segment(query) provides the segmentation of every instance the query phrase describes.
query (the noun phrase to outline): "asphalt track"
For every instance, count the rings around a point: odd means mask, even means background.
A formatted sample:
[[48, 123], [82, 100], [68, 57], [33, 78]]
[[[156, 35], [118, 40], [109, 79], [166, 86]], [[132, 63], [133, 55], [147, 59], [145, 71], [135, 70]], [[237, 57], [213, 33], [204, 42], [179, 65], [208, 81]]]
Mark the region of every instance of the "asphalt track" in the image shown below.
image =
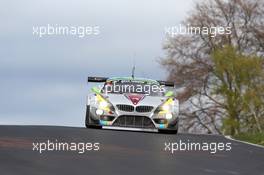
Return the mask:
[[[264, 174], [264, 148], [254, 146], [226, 139], [225, 137], [212, 135], [199, 135], [185, 134], [171, 135], [152, 133], [133, 132], [79, 128], [67, 127], [45, 126], [0, 126], [0, 175], [49, 175], [54, 174], [59, 175], [61, 174], [66, 175], [89, 174], [94, 175], [98, 174], [131, 175], [141, 174], [150, 175], [160, 174], [195, 175], [205, 174], [222, 175], [235, 175], [240, 174], [257, 175]], [[39, 153], [33, 150], [32, 142], [45, 142], [47, 139], [68, 142], [100, 142], [100, 151], [91, 151], [80, 154], [76, 152], [66, 151], [56, 151]], [[165, 142], [179, 142], [180, 140], [194, 142], [231, 142], [232, 147], [231, 151], [220, 151], [214, 154], [207, 151], [177, 151], [173, 154], [165, 150]]]

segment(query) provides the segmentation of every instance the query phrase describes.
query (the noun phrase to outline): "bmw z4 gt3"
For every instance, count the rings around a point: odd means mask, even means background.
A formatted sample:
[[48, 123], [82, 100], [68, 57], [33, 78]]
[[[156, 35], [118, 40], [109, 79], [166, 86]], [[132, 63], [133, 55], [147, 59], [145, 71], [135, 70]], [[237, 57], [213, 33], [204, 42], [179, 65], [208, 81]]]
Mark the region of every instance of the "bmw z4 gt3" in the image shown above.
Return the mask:
[[86, 127], [109, 129], [143, 131], [153, 131], [177, 133], [178, 127], [179, 102], [174, 96], [173, 91], [167, 91], [166, 87], [174, 87], [174, 83], [163, 81], [158, 81], [150, 79], [126, 77], [115, 77], [111, 78], [99, 77], [88, 77], [88, 82], [103, 83], [103, 86], [99, 87], [92, 87], [92, 92], [87, 96], [86, 115], [86, 122], [85, 120]]

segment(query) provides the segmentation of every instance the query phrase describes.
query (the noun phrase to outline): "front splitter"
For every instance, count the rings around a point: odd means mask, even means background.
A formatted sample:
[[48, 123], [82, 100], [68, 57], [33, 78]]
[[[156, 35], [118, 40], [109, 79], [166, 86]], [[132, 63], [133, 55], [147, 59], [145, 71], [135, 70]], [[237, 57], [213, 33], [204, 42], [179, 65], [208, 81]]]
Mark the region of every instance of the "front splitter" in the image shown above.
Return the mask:
[[144, 128], [136, 128], [124, 127], [110, 126], [102, 126], [103, 129], [118, 130], [122, 130], [133, 131], [137, 131], [152, 132], [158, 132], [158, 129]]

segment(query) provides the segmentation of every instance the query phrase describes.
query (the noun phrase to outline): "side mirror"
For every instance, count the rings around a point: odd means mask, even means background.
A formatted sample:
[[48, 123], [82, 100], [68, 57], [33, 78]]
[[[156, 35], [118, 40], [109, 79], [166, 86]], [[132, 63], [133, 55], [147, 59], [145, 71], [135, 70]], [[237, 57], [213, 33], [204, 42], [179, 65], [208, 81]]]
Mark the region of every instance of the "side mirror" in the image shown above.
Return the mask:
[[168, 91], [167, 93], [166, 91], [165, 97], [170, 97], [174, 96], [174, 92], [172, 91]]
[[91, 88], [92, 92], [93, 92], [97, 94], [101, 94], [101, 90], [97, 87], [93, 87]]

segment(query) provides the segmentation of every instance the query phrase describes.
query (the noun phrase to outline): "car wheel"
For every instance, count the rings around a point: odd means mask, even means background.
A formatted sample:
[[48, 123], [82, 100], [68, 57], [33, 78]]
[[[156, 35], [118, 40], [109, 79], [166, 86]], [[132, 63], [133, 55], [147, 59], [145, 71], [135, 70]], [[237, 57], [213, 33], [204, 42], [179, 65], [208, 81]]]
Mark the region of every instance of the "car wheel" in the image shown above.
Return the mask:
[[178, 122], [174, 127], [169, 129], [165, 129], [159, 130], [160, 133], [169, 134], [177, 134], [178, 132]]
[[159, 133], [166, 134], [177, 134], [178, 132], [177, 128], [176, 130], [159, 130]]
[[90, 112], [90, 107], [88, 104], [86, 107], [86, 117], [85, 122], [86, 128], [89, 128], [90, 124], [89, 126], [90, 122], [89, 114]]
[[90, 105], [87, 105], [86, 110], [86, 115], [85, 124], [86, 128], [93, 128], [100, 129], [103, 128], [99, 125], [94, 123], [90, 117]]
[[173, 134], [177, 134], [178, 133], [178, 129], [174, 130], [170, 130], [169, 133]]

